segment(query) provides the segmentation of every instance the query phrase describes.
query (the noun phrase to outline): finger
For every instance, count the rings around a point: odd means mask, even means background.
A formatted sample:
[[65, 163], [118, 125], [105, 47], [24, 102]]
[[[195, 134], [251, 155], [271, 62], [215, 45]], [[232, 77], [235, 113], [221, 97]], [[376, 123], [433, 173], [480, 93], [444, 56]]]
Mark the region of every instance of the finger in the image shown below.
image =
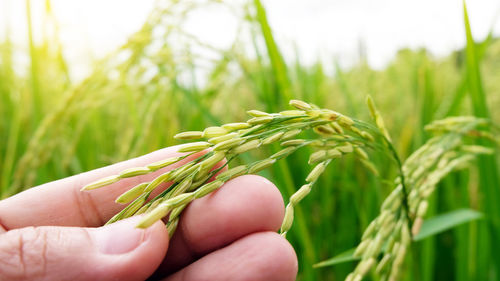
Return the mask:
[[297, 258], [293, 249], [286, 239], [275, 233], [271, 232], [262, 232], [249, 235], [237, 241], [226, 247], [211, 253], [169, 277], [164, 281], [203, 280], [233, 281], [254, 280], [279, 281], [288, 281], [295, 280], [297, 272]]
[[13, 230], [0, 235], [0, 280], [100, 280], [123, 280], [127, 281], [144, 280], [151, 275], [164, 257], [168, 246], [168, 236], [163, 222], [158, 222], [146, 230], [136, 229], [137, 217], [100, 228], [54, 227], [30, 227]]
[[170, 248], [166, 258], [156, 275], [161, 276], [174, 272], [209, 252], [225, 246], [242, 237], [251, 233], [262, 231], [275, 231], [280, 227], [284, 212], [284, 205], [282, 197], [278, 189], [270, 182], [263, 177], [252, 175], [239, 177], [226, 183], [216, 192], [210, 195], [192, 202], [182, 215], [178, 229], [171, 241]]
[[[7, 199], [0, 201], [0, 224], [7, 229], [11, 229], [29, 226], [51, 225], [70, 226], [100, 226], [125, 206], [114, 202], [119, 195], [130, 188], [144, 181], [149, 181], [163, 173], [179, 166], [201, 155], [197, 154], [150, 174], [131, 178], [127, 178], [105, 187], [96, 190], [81, 192], [80, 189], [87, 184], [107, 176], [117, 174], [128, 168], [144, 166], [156, 161], [181, 155], [177, 152], [178, 148], [174, 146], [164, 149], [133, 159], [39, 186], [28, 190]], [[157, 193], [169, 184], [165, 183], [159, 187]]]

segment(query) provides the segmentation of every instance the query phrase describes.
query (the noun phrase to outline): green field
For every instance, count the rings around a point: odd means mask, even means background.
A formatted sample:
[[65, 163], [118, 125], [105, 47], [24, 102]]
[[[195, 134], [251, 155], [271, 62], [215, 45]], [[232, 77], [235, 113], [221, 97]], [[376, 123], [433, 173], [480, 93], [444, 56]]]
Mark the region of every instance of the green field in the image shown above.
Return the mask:
[[[205, 8], [172, 1], [153, 12], [140, 30], [121, 47], [95, 63], [92, 73], [83, 81], [73, 82], [57, 36], [44, 38], [41, 44], [30, 43], [27, 53], [30, 63], [26, 69], [20, 69], [14, 62], [16, 46], [8, 39], [0, 43], [0, 167], [0, 198], [7, 197], [30, 187], [107, 165], [179, 143], [171, 137], [181, 131], [202, 130], [206, 127], [247, 120], [246, 111], [252, 109], [275, 112], [289, 108], [288, 100], [296, 98], [364, 120], [371, 120], [364, 100], [369, 93], [376, 102], [399, 154], [404, 160], [430, 138], [423, 127], [434, 120], [457, 115], [470, 115], [491, 118], [495, 125], [500, 122], [500, 49], [500, 40], [490, 36], [482, 42], [473, 41], [467, 20], [464, 29], [467, 45], [446, 57], [437, 58], [425, 50], [401, 49], [384, 70], [373, 70], [364, 59], [349, 69], [342, 69], [335, 64], [335, 75], [326, 74], [327, 62], [321, 61], [307, 66], [300, 62], [300, 50], [294, 60], [284, 60], [259, 0], [237, 8], [244, 16], [241, 26], [251, 36], [249, 43], [237, 39], [230, 48], [221, 50], [205, 44], [177, 28], [193, 10]], [[442, 181], [430, 201], [426, 218], [463, 208], [476, 210], [484, 214], [482, 218], [414, 243], [405, 261], [403, 280], [498, 280], [500, 276], [500, 206], [496, 201], [500, 196], [497, 155], [480, 157], [470, 168], [453, 173]], [[294, 224], [287, 237], [297, 251], [299, 259], [299, 280], [343, 280], [356, 264], [351, 262], [314, 269], [315, 264], [352, 248], [358, 244], [364, 229], [379, 212], [380, 205], [394, 186], [387, 183], [397, 175], [397, 167], [375, 152], [371, 161], [379, 168], [380, 176], [373, 175], [351, 156], [332, 163], [311, 192], [296, 209]], [[302, 184], [310, 169], [306, 162], [311, 151], [306, 150], [295, 153], [262, 173], [280, 188], [285, 200]], [[245, 156], [244, 162], [260, 159], [279, 150], [276, 145]], [[200, 55], [199, 49], [212, 54], [210, 58]], [[373, 272], [366, 280], [380, 280]], [[181, 37], [186, 48], [175, 46]], [[206, 74], [206, 80], [200, 82], [200, 71]], [[210, 2], [205, 5], [225, 5]]]

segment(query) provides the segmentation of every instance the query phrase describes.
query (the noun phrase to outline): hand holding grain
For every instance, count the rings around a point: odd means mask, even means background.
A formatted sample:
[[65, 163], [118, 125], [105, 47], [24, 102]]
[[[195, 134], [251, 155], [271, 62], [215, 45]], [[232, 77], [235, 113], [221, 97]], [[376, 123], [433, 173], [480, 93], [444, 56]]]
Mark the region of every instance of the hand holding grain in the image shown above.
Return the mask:
[[275, 232], [280, 227], [284, 213], [283, 200], [278, 190], [272, 183], [258, 176], [242, 176], [228, 182], [214, 193], [192, 202], [182, 215], [177, 231], [170, 241], [164, 224], [160, 221], [145, 230], [134, 228], [138, 221], [135, 217], [106, 226], [101, 226], [123, 207], [113, 200], [132, 185], [152, 178], [172, 168], [170, 166], [151, 174], [125, 180], [113, 184], [104, 190], [89, 192], [79, 192], [83, 185], [130, 167], [134, 167], [176, 155], [176, 148], [167, 148], [141, 157], [33, 188], [0, 202], [0, 280], [144, 280], [150, 277], [155, 280], [294, 280], [297, 272], [297, 261], [293, 249], [287, 241]]

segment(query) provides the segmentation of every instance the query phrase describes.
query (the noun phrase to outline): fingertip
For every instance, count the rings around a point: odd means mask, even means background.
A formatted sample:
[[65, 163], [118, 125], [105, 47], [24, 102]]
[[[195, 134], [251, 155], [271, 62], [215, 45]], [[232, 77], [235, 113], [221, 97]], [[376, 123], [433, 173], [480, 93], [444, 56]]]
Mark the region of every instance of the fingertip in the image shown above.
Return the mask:
[[[135, 227], [138, 218], [132, 218], [128, 224], [132, 226], [129, 232], [141, 232], [140, 244], [129, 252], [116, 254], [107, 254], [104, 258], [107, 262], [106, 275], [117, 280], [144, 280], [153, 274], [162, 262], [166, 254], [169, 243], [168, 232], [163, 222], [159, 221], [155, 223], [145, 230], [140, 230]], [[116, 236], [116, 240], [121, 240], [120, 236]], [[122, 233], [123, 237], [129, 234]]]
[[[145, 244], [148, 246], [153, 246], [157, 248], [159, 248], [159, 250], [165, 250], [160, 252], [166, 252], [168, 248], [169, 242], [169, 235], [166, 226], [161, 220], [156, 222], [153, 225], [146, 229], [145, 240]], [[148, 243], [150, 244], [152, 245], [148, 245]]]
[[297, 256], [293, 247], [284, 237], [274, 232], [265, 232], [256, 234], [257, 243], [262, 249], [266, 249], [264, 254], [262, 256], [262, 270], [268, 272], [273, 272], [273, 280], [281, 280], [285, 281], [290, 280], [295, 280], [298, 270], [298, 263]]
[[275, 231], [279, 229], [284, 215], [284, 205], [282, 197], [276, 186], [268, 180], [262, 177], [253, 175], [247, 175], [238, 177], [224, 184], [218, 191], [192, 202], [182, 214], [177, 232], [173, 237], [168, 256], [161, 267], [167, 269], [165, 272], [173, 272], [190, 263], [213, 250], [223, 247], [243, 237], [253, 233], [265, 231]]
[[191, 203], [182, 216], [180, 225], [185, 239], [196, 252], [203, 253], [225, 245], [247, 234], [262, 231], [275, 231], [279, 229], [284, 215], [284, 205], [282, 197], [275, 185], [263, 177], [252, 175], [244, 175], [236, 178], [226, 183], [217, 191]]
[[146, 276], [150, 276], [159, 266], [162, 262], [167, 252], [169, 245], [169, 235], [166, 227], [164, 223], [160, 220], [155, 223], [146, 230], [144, 243], [139, 246], [144, 248], [137, 250], [141, 251], [140, 257], [135, 257], [141, 260], [145, 267]]
[[295, 252], [287, 240], [276, 233], [272, 232], [261, 232], [248, 235], [240, 239], [225, 247], [211, 253], [175, 273], [165, 280], [171, 281], [192, 280], [219, 280], [223, 281], [228, 280], [234, 281], [255, 280], [282, 281], [290, 281], [295, 280], [297, 274], [298, 264]]
[[270, 181], [264, 177], [256, 175], [245, 175], [236, 178], [227, 183], [226, 189], [228, 190], [233, 189], [233, 192], [241, 194], [241, 197], [246, 198], [249, 204], [254, 204], [253, 208], [256, 210], [262, 210], [265, 212], [256, 212], [257, 219], [261, 219], [264, 224], [262, 230], [271, 230], [276, 231], [280, 228], [284, 215], [284, 201], [282, 195], [277, 187]]

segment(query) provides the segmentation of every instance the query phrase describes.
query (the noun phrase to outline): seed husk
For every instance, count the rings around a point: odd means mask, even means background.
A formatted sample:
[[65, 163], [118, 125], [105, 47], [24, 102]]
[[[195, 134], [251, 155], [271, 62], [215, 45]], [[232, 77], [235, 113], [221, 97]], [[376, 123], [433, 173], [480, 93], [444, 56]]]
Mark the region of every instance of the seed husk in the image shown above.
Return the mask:
[[281, 111], [279, 114], [283, 116], [301, 116], [306, 114], [306, 112], [302, 110], [288, 110], [284, 111]]
[[161, 184], [161, 183], [166, 182], [171, 179], [172, 173], [172, 171], [168, 171], [168, 172], [162, 174], [149, 183], [144, 189], [144, 192], [148, 192], [153, 190]]
[[307, 140], [299, 139], [295, 139], [293, 140], [284, 141], [279, 145], [284, 146], [296, 146], [304, 144], [306, 141]]
[[326, 167], [327, 163], [326, 162], [322, 162], [320, 163], [314, 167], [314, 168], [309, 174], [306, 179], [306, 182], [312, 182], [316, 181], [319, 176], [323, 173]]
[[156, 222], [160, 220], [164, 217], [171, 211], [172, 208], [173, 207], [167, 204], [160, 204], [150, 212], [145, 215], [142, 219], [137, 225], [138, 228], [142, 228], [143, 229], [147, 228], [152, 225]]
[[272, 165], [276, 162], [276, 159], [270, 158], [269, 159], [265, 159], [258, 162], [257, 162], [249, 168], [248, 173], [253, 174], [254, 174]]
[[133, 177], [150, 173], [151, 171], [149, 168], [145, 167], [137, 167], [135, 168], [130, 168], [123, 171], [118, 175], [122, 178], [124, 178]]
[[246, 112], [248, 113], [248, 114], [254, 117], [260, 117], [271, 116], [271, 114], [261, 111], [257, 110], [250, 110]]
[[141, 183], [130, 189], [118, 197], [115, 201], [116, 203], [125, 204], [130, 202], [140, 196], [143, 192], [145, 188], [149, 183], [147, 182], [143, 182], [145, 183]]
[[203, 137], [203, 132], [199, 131], [186, 131], [188, 132], [183, 132], [175, 135], [174, 138], [176, 139], [183, 140], [187, 140], [198, 139]]
[[284, 134], [284, 132], [278, 132], [262, 140], [262, 144], [267, 145], [279, 140]]
[[152, 171], [156, 171], [157, 170], [178, 162], [181, 158], [179, 157], [172, 157], [170, 158], [169, 158], [152, 163], [146, 166], [146, 167]]
[[255, 117], [248, 120], [247, 123], [251, 124], [249, 125], [254, 125], [263, 124], [271, 122], [274, 118], [271, 116], [262, 116], [260, 117]]
[[215, 180], [201, 187], [195, 192], [196, 196], [196, 198], [199, 198], [204, 196], [214, 191], [223, 185], [225, 183], [221, 180]]
[[296, 148], [298, 147], [290, 146], [285, 148], [270, 156], [270, 158], [279, 160], [280, 159], [285, 157], [289, 155], [298, 149]]
[[243, 123], [230, 123], [223, 125], [222, 124], [222, 129], [223, 128], [229, 131], [234, 131], [242, 129], [245, 129], [251, 127], [251, 125], [245, 122], [241, 122]]
[[203, 150], [208, 148], [211, 147], [211, 144], [207, 142], [195, 142], [191, 143], [188, 143], [180, 146], [180, 147], [178, 150], [178, 152], [195, 152]]
[[289, 104], [294, 107], [300, 110], [303, 110], [308, 111], [312, 109], [311, 105], [303, 101], [299, 100], [290, 100]]
[[221, 127], [215, 126], [211, 126], [213, 127], [207, 127], [203, 132], [203, 137], [209, 139], [207, 138], [212, 138], [221, 136], [226, 134], [229, 133], [228, 130], [225, 129]]
[[284, 133], [280, 140], [284, 141], [287, 140], [288, 140], [294, 137], [300, 133], [301, 133], [302, 130], [300, 129], [295, 129], [288, 131]]
[[118, 181], [122, 178], [119, 177], [119, 175], [115, 175], [107, 177], [91, 183], [84, 186], [81, 190], [82, 191], [87, 190], [91, 190], [99, 188], [105, 186], [109, 185]]
[[208, 142], [213, 144], [217, 144], [233, 138], [239, 135], [238, 133], [232, 132], [234, 133], [230, 133], [220, 136], [208, 139]]
[[214, 146], [213, 149], [215, 151], [228, 150], [234, 147], [239, 145], [245, 141], [244, 139], [240, 138], [233, 138], [226, 140], [219, 143]]
[[227, 180], [245, 174], [248, 170], [248, 169], [247, 165], [240, 165], [227, 170], [217, 175], [216, 179]]
[[260, 140], [256, 139], [252, 140], [233, 148], [231, 151], [232, 154], [240, 154], [256, 148], [260, 146], [261, 142]]
[[218, 151], [213, 154], [213, 155], [206, 159], [201, 162], [200, 163], [201, 171], [204, 171], [209, 170], [215, 166], [218, 163], [223, 160], [226, 154], [226, 153], [222, 151]]

